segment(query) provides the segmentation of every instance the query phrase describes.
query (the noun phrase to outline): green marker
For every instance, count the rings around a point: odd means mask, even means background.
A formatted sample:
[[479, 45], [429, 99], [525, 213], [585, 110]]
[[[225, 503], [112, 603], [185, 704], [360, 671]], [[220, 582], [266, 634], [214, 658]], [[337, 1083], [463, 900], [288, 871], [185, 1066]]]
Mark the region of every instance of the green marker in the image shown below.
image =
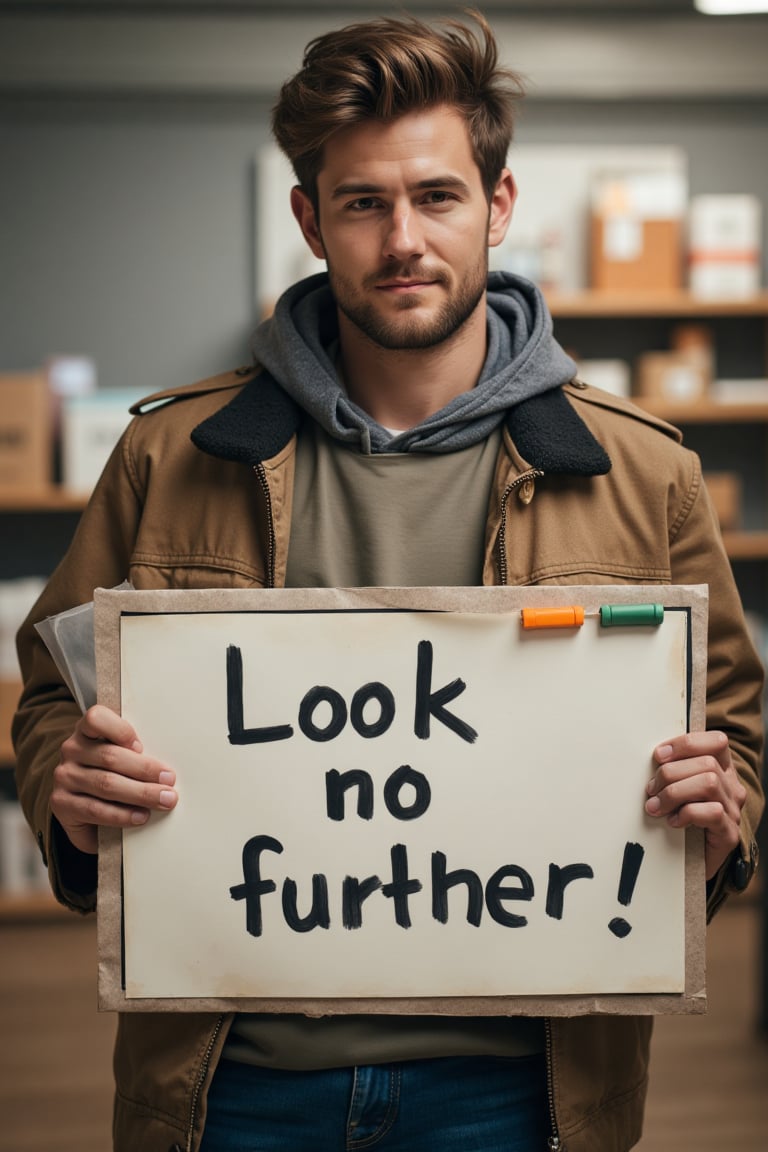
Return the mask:
[[664, 606], [655, 602], [648, 604], [622, 605], [605, 605], [600, 607], [600, 621], [602, 627], [610, 627], [623, 626], [627, 627], [642, 626], [655, 626], [661, 623], [664, 617]]

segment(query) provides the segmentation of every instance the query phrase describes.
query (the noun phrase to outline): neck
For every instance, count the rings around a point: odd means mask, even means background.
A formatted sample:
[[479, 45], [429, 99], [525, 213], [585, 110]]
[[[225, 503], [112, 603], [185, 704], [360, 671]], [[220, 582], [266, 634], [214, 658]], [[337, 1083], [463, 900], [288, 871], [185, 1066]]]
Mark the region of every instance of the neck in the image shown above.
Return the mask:
[[343, 315], [339, 314], [340, 370], [347, 393], [352, 400], [382, 426], [403, 431], [412, 428], [443, 408], [454, 398], [474, 388], [484, 365], [487, 344], [485, 307], [479, 307], [461, 329], [435, 347], [420, 349], [391, 350], [380, 347], [367, 337]]

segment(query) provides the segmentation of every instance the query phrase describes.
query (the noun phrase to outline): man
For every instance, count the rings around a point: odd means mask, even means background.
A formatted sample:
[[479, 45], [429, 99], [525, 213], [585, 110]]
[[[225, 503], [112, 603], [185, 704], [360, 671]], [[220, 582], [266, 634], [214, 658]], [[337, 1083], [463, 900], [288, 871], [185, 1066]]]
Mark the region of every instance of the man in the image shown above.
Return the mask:
[[[550, 319], [537, 288], [516, 276], [487, 276], [487, 249], [503, 241], [517, 192], [506, 163], [520, 82], [499, 65], [486, 21], [475, 15], [478, 31], [451, 21], [436, 29], [409, 19], [372, 21], [323, 36], [310, 45], [299, 73], [284, 86], [273, 116], [274, 133], [295, 167], [292, 209], [311, 251], [327, 261], [328, 272], [290, 288], [256, 336], [257, 366], [154, 397], [169, 401], [136, 418], [106, 468], [70, 550], [19, 636], [26, 685], [15, 724], [20, 796], [49, 862], [52, 884], [60, 900], [85, 911], [95, 904], [97, 827], [141, 825], [152, 810], [170, 809], [183, 800], [184, 766], [157, 762], [128, 723], [98, 705], [81, 718], [33, 630], [33, 621], [90, 598], [93, 588], [131, 579], [137, 588], [575, 583], [710, 583], [708, 732], [673, 736], [656, 750], [645, 811], [681, 830], [693, 824], [704, 831], [710, 910], [752, 874], [759, 791], [761, 673], [695, 458], [671, 428], [575, 380], [575, 367], [552, 338]], [[557, 1020], [278, 1016], [127, 1013], [116, 1040], [116, 1150], [229, 1152], [236, 1149], [526, 1150], [622, 1152], [640, 1139], [651, 1023], [645, 1018], [603, 1017]]]

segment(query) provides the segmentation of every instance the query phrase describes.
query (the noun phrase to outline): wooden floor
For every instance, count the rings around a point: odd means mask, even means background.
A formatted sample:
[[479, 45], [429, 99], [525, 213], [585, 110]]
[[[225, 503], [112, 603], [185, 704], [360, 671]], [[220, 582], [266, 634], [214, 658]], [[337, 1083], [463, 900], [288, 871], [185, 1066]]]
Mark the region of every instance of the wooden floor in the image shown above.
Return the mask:
[[[95, 939], [93, 922], [69, 917], [52, 923], [3, 925], [0, 931], [0, 1152], [108, 1152], [110, 1148], [112, 1016], [98, 1013], [95, 1004]], [[708, 951], [708, 1014], [701, 1017], [669, 1017], [658, 1020], [654, 1044], [653, 1082], [641, 1152], [765, 1152], [768, 1147], [768, 1044], [756, 1034], [757, 926], [754, 904], [730, 903], [710, 928]]]

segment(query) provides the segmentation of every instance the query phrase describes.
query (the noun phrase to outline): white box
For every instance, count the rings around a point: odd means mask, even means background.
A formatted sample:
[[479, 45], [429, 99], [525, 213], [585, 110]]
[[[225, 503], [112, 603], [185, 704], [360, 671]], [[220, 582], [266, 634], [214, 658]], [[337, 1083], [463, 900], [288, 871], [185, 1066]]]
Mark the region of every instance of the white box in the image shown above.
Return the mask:
[[592, 386], [621, 397], [629, 397], [631, 390], [631, 371], [629, 362], [619, 359], [591, 359], [577, 361], [580, 379]]
[[712, 397], [716, 402], [726, 404], [763, 404], [768, 403], [768, 378], [721, 379], [714, 380], [712, 387]]
[[739, 260], [698, 260], [691, 265], [689, 281], [690, 290], [693, 295], [703, 298], [743, 299], [752, 297], [761, 290], [761, 270], [758, 258], [744, 259]]
[[46, 584], [44, 577], [22, 577], [17, 579], [0, 581], [0, 680], [14, 681], [20, 678], [15, 641], [18, 630]]
[[689, 287], [697, 296], [739, 298], [751, 296], [760, 290], [762, 274], [762, 204], [758, 198], [750, 195], [703, 195], [692, 198], [689, 217]]
[[14, 800], [0, 800], [0, 887], [4, 892], [17, 894], [48, 889], [49, 885], [47, 873], [35, 838], [24, 817], [19, 803]]
[[697, 195], [691, 199], [689, 221], [689, 240], [691, 251], [716, 252], [752, 252], [761, 248], [762, 203], [756, 196], [738, 194], [718, 195]]
[[112, 451], [131, 419], [129, 408], [147, 392], [116, 389], [99, 391], [91, 394], [70, 396], [64, 399], [61, 416], [62, 482], [65, 488], [78, 493], [90, 493], [99, 477]]

